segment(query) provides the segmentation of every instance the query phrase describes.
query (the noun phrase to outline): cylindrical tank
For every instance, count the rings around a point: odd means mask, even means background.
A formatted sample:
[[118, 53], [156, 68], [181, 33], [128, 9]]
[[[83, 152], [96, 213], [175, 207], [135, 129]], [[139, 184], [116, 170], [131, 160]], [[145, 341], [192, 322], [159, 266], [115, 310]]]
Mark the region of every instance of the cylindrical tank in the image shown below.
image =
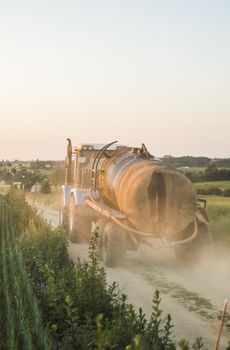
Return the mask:
[[170, 240], [171, 239], [180, 238], [180, 234], [193, 220], [196, 208], [196, 194], [193, 186], [190, 180], [184, 175], [175, 169], [167, 166], [161, 162], [143, 154], [138, 154], [129, 149], [118, 152], [114, 152], [114, 155], [104, 161], [99, 178], [99, 185], [104, 201], [112, 207], [123, 212], [127, 215], [128, 224], [138, 230], [154, 234], [159, 234]]

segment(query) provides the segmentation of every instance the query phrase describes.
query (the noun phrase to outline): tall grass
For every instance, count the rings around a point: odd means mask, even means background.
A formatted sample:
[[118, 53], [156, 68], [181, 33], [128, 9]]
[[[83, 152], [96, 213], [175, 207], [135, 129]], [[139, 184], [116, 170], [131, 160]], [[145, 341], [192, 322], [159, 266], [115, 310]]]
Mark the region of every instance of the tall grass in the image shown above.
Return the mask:
[[9, 197], [1, 197], [0, 205], [1, 209], [0, 227], [1, 229], [0, 245], [1, 257], [1, 269], [0, 273], [1, 287], [1, 308], [3, 308], [5, 317], [1, 317], [1, 348], [13, 350], [18, 349], [49, 349], [50, 345], [42, 322], [42, 318], [39, 310], [37, 302], [33, 294], [29, 279], [26, 272], [22, 256], [19, 246], [15, 237], [13, 220], [11, 216]]
[[210, 229], [214, 242], [218, 244], [230, 244], [230, 198], [225, 197], [213, 196], [201, 196], [201, 198], [203, 198], [207, 200], [207, 210], [210, 221]]

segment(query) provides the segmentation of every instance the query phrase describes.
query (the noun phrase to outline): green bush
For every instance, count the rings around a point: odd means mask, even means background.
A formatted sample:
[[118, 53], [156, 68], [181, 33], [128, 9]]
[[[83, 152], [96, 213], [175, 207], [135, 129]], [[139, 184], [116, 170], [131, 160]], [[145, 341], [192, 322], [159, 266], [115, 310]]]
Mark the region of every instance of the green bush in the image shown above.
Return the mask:
[[197, 188], [196, 191], [197, 195], [207, 195], [207, 190], [204, 188]]
[[230, 197], [230, 188], [226, 189], [223, 191], [223, 196], [226, 197]]
[[203, 188], [197, 187], [199, 188], [196, 188], [197, 195], [211, 195], [222, 196], [224, 193], [225, 192], [221, 189], [216, 187], [211, 187]]
[[35, 221], [40, 221], [36, 213], [26, 201], [25, 195], [24, 193], [20, 191], [16, 191], [13, 189], [11, 189], [6, 197], [7, 204], [10, 208], [10, 212], [13, 219], [13, 223], [15, 231], [16, 236], [26, 231], [27, 228], [32, 218]]
[[210, 187], [212, 188], [209, 188], [205, 191], [207, 191], [207, 195], [214, 195], [221, 196], [223, 195], [223, 191], [219, 188], [215, 187]]
[[[128, 304], [126, 296], [120, 293], [115, 284], [108, 285], [104, 269], [97, 263], [96, 248], [97, 232], [92, 235], [90, 244], [88, 260], [80, 261], [75, 265], [68, 260], [66, 239], [61, 232], [55, 231], [48, 227], [45, 223], [38, 228], [31, 222], [26, 233], [20, 242], [22, 251], [35, 294], [39, 302], [45, 324], [53, 341], [58, 343], [60, 349], [95, 349], [101, 341], [105, 344], [103, 349], [110, 349], [119, 350], [132, 345], [136, 336], [141, 347], [145, 349], [174, 349], [175, 347], [170, 339], [171, 329], [171, 320], [170, 315], [164, 322], [161, 317], [159, 292], [155, 292], [153, 303], [153, 313], [148, 323], [141, 310], [137, 314], [132, 305]], [[100, 323], [98, 315], [102, 315]]]
[[46, 194], [52, 193], [51, 192], [51, 187], [50, 183], [48, 179], [44, 179], [41, 184], [41, 193]]

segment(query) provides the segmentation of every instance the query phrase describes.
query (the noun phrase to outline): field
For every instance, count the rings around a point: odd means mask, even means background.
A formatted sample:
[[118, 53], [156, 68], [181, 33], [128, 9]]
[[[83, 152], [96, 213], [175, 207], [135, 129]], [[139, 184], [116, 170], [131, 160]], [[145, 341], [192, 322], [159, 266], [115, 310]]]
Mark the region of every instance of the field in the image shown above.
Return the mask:
[[216, 243], [224, 245], [226, 244], [230, 244], [230, 197], [212, 196], [201, 196], [199, 197], [207, 200], [207, 210], [210, 220], [210, 227], [211, 233], [213, 238]]
[[185, 172], [198, 173], [202, 173], [204, 172], [206, 168], [204, 167], [178, 167], [177, 169], [181, 171], [187, 173]]
[[[199, 197], [207, 200], [207, 208], [208, 210], [216, 208], [218, 210], [220, 210], [220, 214], [222, 214], [226, 213], [228, 210], [230, 213], [230, 198], [226, 197], [216, 196], [212, 196], [209, 195], [205, 196], [199, 196]], [[221, 212], [222, 209], [222, 213]]]

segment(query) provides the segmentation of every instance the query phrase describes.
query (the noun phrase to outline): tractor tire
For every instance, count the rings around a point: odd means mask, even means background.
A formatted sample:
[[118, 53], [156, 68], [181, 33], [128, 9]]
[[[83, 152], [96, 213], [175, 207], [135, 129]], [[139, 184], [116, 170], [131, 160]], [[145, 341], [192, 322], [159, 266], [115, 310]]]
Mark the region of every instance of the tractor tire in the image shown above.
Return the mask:
[[105, 220], [102, 218], [96, 222], [96, 228], [98, 235], [96, 248], [98, 260], [102, 261], [102, 245], [103, 235], [106, 224], [106, 220]]
[[110, 267], [115, 267], [121, 264], [125, 256], [126, 250], [126, 236], [124, 232], [121, 232], [116, 224], [110, 222], [106, 224], [103, 234], [102, 239], [102, 259], [105, 266]]
[[77, 212], [77, 205], [75, 204], [75, 200], [73, 196], [71, 198], [70, 196], [69, 207], [69, 238], [70, 242], [75, 243], [80, 243], [84, 241], [83, 239], [83, 235], [80, 228], [80, 219]]
[[79, 243], [88, 242], [90, 237], [91, 231], [92, 222], [91, 217], [83, 216], [79, 215], [78, 208], [79, 207], [75, 204], [75, 200], [73, 196], [70, 197], [69, 206], [69, 214], [68, 218], [69, 238], [72, 243]]
[[62, 228], [63, 230], [68, 231], [68, 218], [69, 208], [65, 206], [64, 206], [60, 209], [59, 218], [59, 224]]

